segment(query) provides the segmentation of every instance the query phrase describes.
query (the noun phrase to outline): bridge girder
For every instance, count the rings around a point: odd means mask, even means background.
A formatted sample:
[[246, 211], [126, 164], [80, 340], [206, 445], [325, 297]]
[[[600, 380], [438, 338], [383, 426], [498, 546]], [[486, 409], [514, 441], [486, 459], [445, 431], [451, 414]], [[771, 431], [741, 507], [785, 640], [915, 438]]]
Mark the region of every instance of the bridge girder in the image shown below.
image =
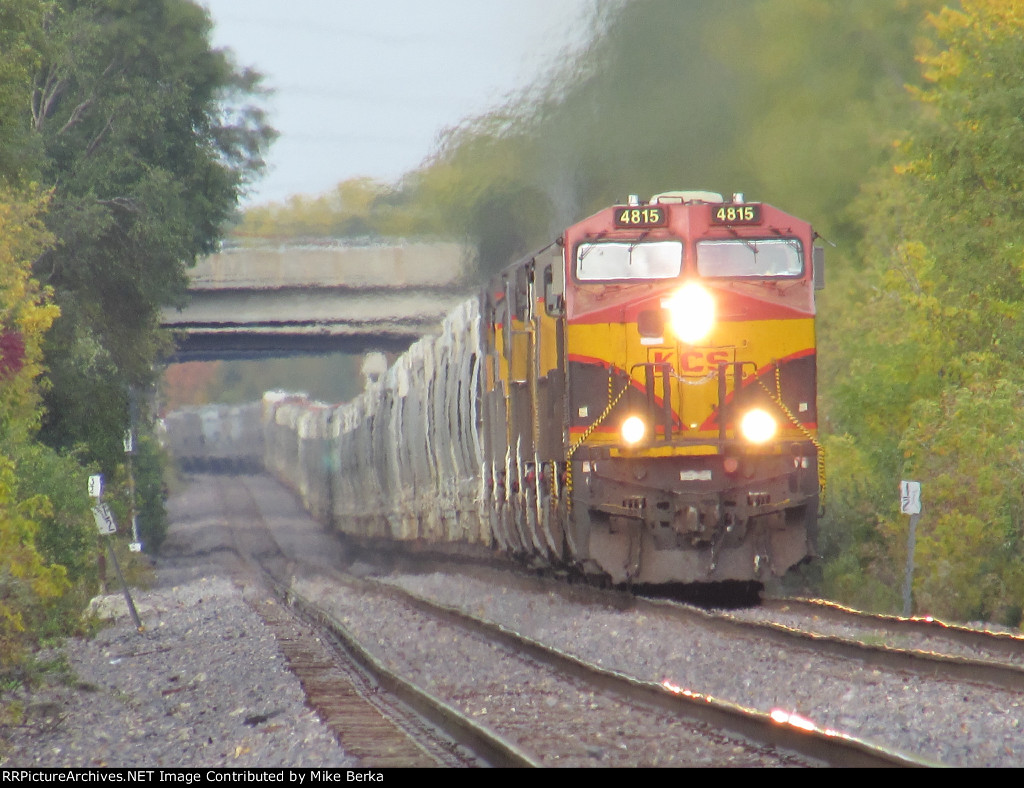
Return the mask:
[[165, 309], [161, 323], [177, 335], [177, 351], [171, 361], [269, 357], [340, 352], [402, 351], [419, 337], [437, 331], [446, 312], [468, 294], [468, 273], [472, 268], [472, 252], [465, 246], [446, 243], [389, 246], [361, 246], [325, 245], [229, 250], [202, 260], [190, 274], [189, 304], [182, 309]]

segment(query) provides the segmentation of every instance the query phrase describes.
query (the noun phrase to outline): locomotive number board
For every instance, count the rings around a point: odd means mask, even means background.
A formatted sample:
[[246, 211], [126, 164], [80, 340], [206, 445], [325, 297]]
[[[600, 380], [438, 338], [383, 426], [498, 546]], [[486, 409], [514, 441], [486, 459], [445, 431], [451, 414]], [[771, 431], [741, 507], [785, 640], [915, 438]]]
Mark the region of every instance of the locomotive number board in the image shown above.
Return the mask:
[[663, 227], [668, 225], [668, 213], [663, 207], [643, 206], [641, 207], [622, 207], [614, 209], [614, 221], [615, 227], [625, 229]]
[[724, 204], [711, 206], [711, 220], [713, 224], [726, 224], [730, 225], [745, 224], [759, 224], [762, 220], [761, 205], [746, 205]]

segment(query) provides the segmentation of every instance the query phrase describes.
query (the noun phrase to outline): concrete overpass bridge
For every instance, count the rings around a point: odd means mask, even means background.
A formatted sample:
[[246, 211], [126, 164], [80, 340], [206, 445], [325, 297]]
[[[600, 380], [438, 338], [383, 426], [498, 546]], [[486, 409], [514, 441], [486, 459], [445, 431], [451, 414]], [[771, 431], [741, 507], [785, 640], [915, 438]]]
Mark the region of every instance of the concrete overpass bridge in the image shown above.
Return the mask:
[[161, 325], [180, 333], [175, 361], [269, 357], [304, 353], [401, 351], [418, 337], [438, 330], [447, 311], [471, 292], [470, 280], [475, 270], [473, 250], [457, 243], [411, 243], [399, 245], [348, 245], [337, 242], [227, 249], [200, 261], [190, 273], [190, 303], [182, 310], [164, 309]]

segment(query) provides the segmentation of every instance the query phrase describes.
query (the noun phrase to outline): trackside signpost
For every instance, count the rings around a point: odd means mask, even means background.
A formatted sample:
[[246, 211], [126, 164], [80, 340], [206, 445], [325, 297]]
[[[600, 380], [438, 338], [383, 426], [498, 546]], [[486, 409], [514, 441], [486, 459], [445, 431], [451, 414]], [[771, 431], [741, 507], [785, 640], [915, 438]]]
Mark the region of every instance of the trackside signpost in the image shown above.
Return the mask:
[[908, 551], [905, 581], [903, 592], [903, 616], [910, 617], [912, 610], [912, 579], [914, 567], [914, 557], [916, 542], [916, 529], [921, 511], [921, 483], [914, 481], [900, 481], [900, 499], [901, 513], [910, 515], [910, 523], [908, 541]]
[[[89, 495], [98, 501], [92, 509], [99, 534], [103, 536], [108, 536], [117, 532], [116, 522], [110, 509], [102, 500], [103, 479], [101, 475], [94, 475], [89, 477], [88, 488]], [[108, 552], [122, 586], [127, 606], [137, 631], [141, 633], [144, 629], [135, 607], [115, 553], [112, 542], [107, 540]]]

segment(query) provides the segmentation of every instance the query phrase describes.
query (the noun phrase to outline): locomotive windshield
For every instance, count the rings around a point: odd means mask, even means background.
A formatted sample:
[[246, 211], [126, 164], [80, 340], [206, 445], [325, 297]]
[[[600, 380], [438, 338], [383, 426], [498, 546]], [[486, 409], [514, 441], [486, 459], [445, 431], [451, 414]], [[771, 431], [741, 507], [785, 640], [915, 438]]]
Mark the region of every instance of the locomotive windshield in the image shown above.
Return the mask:
[[593, 281], [648, 279], [664, 279], [678, 277], [681, 271], [683, 255], [683, 244], [678, 241], [647, 242], [628, 242], [583, 243], [577, 248], [576, 275], [580, 281]]
[[702, 241], [697, 244], [697, 261], [698, 273], [703, 277], [793, 277], [803, 274], [803, 255], [801, 243], [795, 239], [731, 239]]

